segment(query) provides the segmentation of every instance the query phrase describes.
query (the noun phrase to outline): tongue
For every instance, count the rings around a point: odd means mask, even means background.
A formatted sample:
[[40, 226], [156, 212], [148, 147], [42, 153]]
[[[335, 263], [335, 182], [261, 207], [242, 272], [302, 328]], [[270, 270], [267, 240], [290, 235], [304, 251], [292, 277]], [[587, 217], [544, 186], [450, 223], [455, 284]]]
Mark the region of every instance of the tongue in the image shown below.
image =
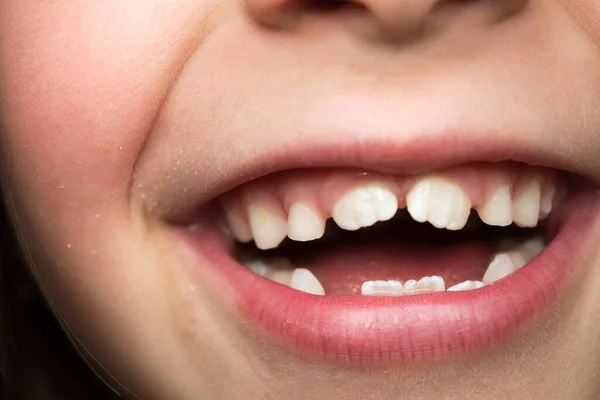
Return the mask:
[[423, 277], [436, 275], [444, 278], [446, 287], [468, 280], [481, 280], [486, 269], [493, 255], [493, 248], [489, 243], [472, 241], [458, 244], [416, 244], [412, 243], [400, 244], [357, 244], [345, 246], [338, 245], [326, 250], [322, 250], [312, 255], [310, 259], [299, 260], [293, 264], [309, 269], [319, 279], [327, 295], [359, 295], [362, 283], [371, 280], [397, 280], [403, 283], [411, 279], [418, 280]]

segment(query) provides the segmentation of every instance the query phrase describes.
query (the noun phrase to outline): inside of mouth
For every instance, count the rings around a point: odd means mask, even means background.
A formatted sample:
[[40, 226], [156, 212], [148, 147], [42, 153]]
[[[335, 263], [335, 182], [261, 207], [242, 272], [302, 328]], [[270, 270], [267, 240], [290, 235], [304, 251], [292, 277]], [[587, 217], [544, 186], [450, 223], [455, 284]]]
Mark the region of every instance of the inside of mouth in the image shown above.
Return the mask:
[[[418, 282], [429, 277], [441, 277], [444, 282], [444, 290], [474, 290], [486, 284], [495, 284], [490, 279], [500, 280], [523, 267], [540, 253], [546, 245], [544, 224], [527, 229], [514, 226], [504, 227], [486, 226], [473, 211], [466, 227], [458, 232], [438, 229], [428, 224], [421, 224], [411, 219], [405, 210], [400, 210], [394, 218], [357, 231], [344, 231], [329, 220], [327, 224], [325, 234], [319, 241], [298, 242], [287, 239], [275, 249], [261, 250], [251, 243], [237, 245], [237, 257], [240, 263], [260, 275], [281, 284], [290, 286], [292, 275], [296, 269], [307, 269], [317, 278], [325, 294], [331, 296], [364, 295], [364, 282], [399, 282], [403, 287], [401, 294], [394, 290], [392, 285], [381, 285], [381, 291], [374, 290], [369, 294], [386, 296], [405, 295], [407, 282]], [[510, 257], [514, 272], [508, 272], [501, 278], [495, 277], [484, 279], [490, 264], [502, 256]], [[425, 285], [423, 290], [414, 289], [414, 294], [438, 291]]]
[[523, 268], [543, 250], [547, 242], [546, 222], [554, 209], [565, 200], [569, 181], [559, 171], [513, 163], [476, 163], [415, 175], [396, 175], [340, 169], [284, 171], [249, 182], [223, 195], [217, 202], [222, 212], [224, 229], [236, 243], [235, 256], [240, 263], [264, 278], [313, 295], [346, 296], [352, 295], [385, 296], [417, 295], [434, 292], [476, 290], [496, 283]]

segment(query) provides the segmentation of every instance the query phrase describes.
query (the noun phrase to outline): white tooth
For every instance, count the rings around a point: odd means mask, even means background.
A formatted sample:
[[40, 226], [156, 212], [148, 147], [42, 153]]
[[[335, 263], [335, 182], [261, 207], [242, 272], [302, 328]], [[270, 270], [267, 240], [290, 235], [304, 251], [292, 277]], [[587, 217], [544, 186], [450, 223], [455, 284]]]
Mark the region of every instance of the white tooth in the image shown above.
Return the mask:
[[296, 268], [291, 277], [290, 287], [305, 292], [316, 295], [325, 295], [325, 291], [319, 281], [314, 275], [313, 273], [306, 269], [300, 268]]
[[471, 202], [469, 198], [459, 185], [441, 177], [429, 176], [420, 179], [412, 188], [409, 192], [406, 199], [408, 211], [414, 220], [420, 222], [424, 222], [428, 221], [437, 228], [452, 230], [460, 230], [465, 226], [469, 216], [471, 207]]
[[495, 226], [509, 226], [512, 222], [512, 200], [509, 186], [505, 185], [500, 185], [494, 192], [484, 205], [478, 208], [477, 211], [482, 221], [488, 225]]
[[334, 206], [332, 212], [333, 219], [340, 228], [351, 231], [370, 226], [379, 221], [385, 221], [391, 219], [397, 211], [398, 207], [398, 201], [393, 192], [380, 184], [373, 184], [353, 189], [344, 195]]
[[268, 208], [257, 204], [250, 204], [248, 207], [248, 218], [250, 223], [250, 227], [257, 247], [264, 250], [277, 247], [287, 235], [287, 223], [285, 219]]
[[513, 263], [516, 271], [526, 265], [528, 261], [522, 252], [518, 250], [508, 251], [510, 258]]
[[312, 207], [306, 204], [298, 202], [293, 204], [290, 208], [288, 216], [288, 232], [287, 234], [290, 239], [297, 241], [308, 241], [317, 239], [322, 237], [325, 231], [325, 219]]
[[291, 286], [291, 282], [294, 270], [291, 269], [287, 270], [282, 270], [276, 269], [266, 273], [265, 277], [273, 281], [284, 285]]
[[516, 271], [516, 269], [514, 264], [510, 257], [507, 253], [498, 253], [489, 265], [482, 279], [483, 283], [488, 284], [497, 281], [510, 274]]
[[259, 275], [275, 282], [289, 286], [294, 268], [292, 264], [285, 259], [269, 259], [268, 261], [262, 260], [254, 260], [242, 263], [248, 268]]
[[438, 276], [432, 276], [428, 277], [423, 277], [418, 281], [414, 280], [410, 280], [405, 282], [404, 287], [403, 294], [408, 295], [424, 293], [437, 292], [441, 292], [445, 290], [445, 283], [443, 278]]
[[361, 295], [380, 296], [401, 296], [403, 293], [403, 288], [402, 284], [398, 281], [394, 280], [382, 281], [384, 280], [379, 280], [375, 281], [368, 281], [364, 282], [361, 286]]
[[545, 242], [543, 238], [539, 236], [537, 236], [519, 243], [513, 240], [500, 242], [498, 249], [508, 254], [517, 270], [521, 268], [536, 257], [545, 247]]
[[227, 222], [228, 226], [236, 240], [240, 242], [245, 243], [252, 241], [252, 233], [244, 215], [239, 210], [234, 208], [229, 208], [225, 213], [225, 218]]
[[535, 179], [526, 185], [528, 186], [513, 200], [513, 219], [516, 224], [521, 227], [536, 227], [540, 213], [541, 191], [541, 187], [539, 179]]
[[253, 261], [244, 262], [244, 265], [252, 271], [257, 274], [264, 277], [269, 273], [273, 271], [273, 269], [271, 266], [264, 262], [259, 260], [251, 260]]
[[518, 250], [522, 253], [528, 263], [529, 262], [539, 255], [546, 245], [545, 240], [541, 237], [534, 237], [529, 239], [522, 243], [518, 246]]
[[541, 199], [540, 210], [540, 219], [545, 219], [550, 213], [552, 211], [554, 199], [556, 192], [556, 186], [552, 184], [545, 189]]
[[481, 288], [485, 286], [484, 282], [478, 281], [474, 281], [469, 280], [462, 282], [452, 286], [447, 289], [447, 291], [462, 291], [473, 290]]

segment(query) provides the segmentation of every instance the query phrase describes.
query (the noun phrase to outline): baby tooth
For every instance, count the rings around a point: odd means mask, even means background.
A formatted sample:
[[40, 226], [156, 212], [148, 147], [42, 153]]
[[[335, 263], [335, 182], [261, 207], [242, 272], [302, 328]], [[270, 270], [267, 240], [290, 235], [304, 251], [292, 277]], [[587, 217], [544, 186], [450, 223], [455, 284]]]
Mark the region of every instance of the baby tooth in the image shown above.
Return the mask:
[[527, 262], [529, 262], [539, 255], [546, 246], [545, 240], [541, 237], [534, 237], [520, 244], [518, 248], [525, 258]]
[[489, 265], [482, 279], [483, 283], [488, 284], [497, 281], [510, 274], [515, 272], [516, 268], [509, 254], [505, 253], [497, 254]]
[[486, 285], [483, 282], [479, 281], [474, 281], [469, 280], [462, 282], [452, 286], [447, 289], [447, 291], [462, 291], [473, 290], [481, 288]]
[[317, 239], [322, 237], [325, 231], [325, 219], [312, 207], [306, 204], [298, 202], [293, 204], [289, 210], [288, 219], [288, 232], [287, 234], [290, 239], [297, 241], [308, 241]]
[[403, 294], [408, 295], [424, 293], [437, 292], [441, 292], [445, 290], [445, 283], [443, 278], [438, 276], [431, 276], [422, 278], [418, 281], [414, 280], [410, 280], [405, 282], [404, 287]]
[[316, 295], [325, 295], [325, 291], [319, 281], [314, 275], [313, 273], [306, 269], [300, 268], [296, 268], [291, 277], [290, 287], [305, 292]]
[[521, 242], [520, 243], [513, 240], [505, 241], [501, 241], [498, 247], [499, 251], [505, 252], [509, 255], [516, 269], [520, 269], [537, 256], [545, 247], [545, 240], [541, 237], [537, 236]]
[[403, 288], [402, 284], [398, 281], [392, 280], [385, 281], [381, 280], [375, 281], [368, 281], [364, 282], [361, 286], [361, 295], [380, 296], [401, 296], [403, 293]]
[[521, 268], [526, 265], [528, 261], [527, 260], [522, 252], [517, 250], [513, 250], [508, 253], [513, 264], [515, 266], [515, 270], [517, 270]]
[[516, 224], [521, 227], [536, 227], [540, 213], [541, 193], [541, 186], [539, 180], [535, 179], [529, 183], [525, 189], [513, 200], [513, 219]]
[[242, 213], [243, 208], [238, 209], [234, 208], [229, 208], [225, 213], [225, 218], [227, 222], [228, 226], [236, 240], [240, 242], [245, 243], [252, 241], [252, 233], [248, 224], [245, 220], [245, 217]]
[[244, 265], [256, 274], [264, 277], [274, 269], [266, 263], [262, 261], [257, 260], [253, 260], [253, 261], [244, 262]]
[[545, 219], [550, 213], [552, 211], [554, 199], [556, 191], [556, 186], [552, 185], [547, 187], [542, 196], [540, 207], [540, 219]]
[[409, 192], [406, 199], [408, 211], [414, 220], [420, 222], [424, 222], [428, 221], [437, 228], [452, 230], [460, 230], [465, 226], [469, 216], [471, 207], [471, 202], [469, 198], [459, 185], [441, 177], [430, 176], [421, 179], [415, 184]]
[[250, 227], [257, 247], [263, 250], [274, 248], [280, 244], [287, 235], [287, 223], [285, 219], [276, 213], [263, 206], [255, 204], [250, 204], [248, 207], [248, 218], [250, 223]]
[[397, 211], [398, 207], [398, 202], [396, 196], [388, 189], [382, 185], [378, 184], [373, 184], [356, 188], [345, 194], [334, 206], [332, 212], [333, 219], [340, 228], [351, 231], [370, 226], [379, 221], [385, 221], [391, 219]]
[[285, 270], [277, 270], [277, 269], [268, 272], [265, 277], [274, 282], [289, 286], [291, 286], [291, 282], [293, 274], [293, 269]]
[[285, 259], [269, 259], [268, 261], [260, 260], [254, 260], [242, 263], [255, 273], [272, 281], [289, 286], [294, 268], [292, 264]]
[[498, 187], [484, 205], [478, 208], [477, 211], [482, 221], [488, 225], [495, 226], [509, 226], [512, 222], [512, 200], [509, 186], [503, 185]]

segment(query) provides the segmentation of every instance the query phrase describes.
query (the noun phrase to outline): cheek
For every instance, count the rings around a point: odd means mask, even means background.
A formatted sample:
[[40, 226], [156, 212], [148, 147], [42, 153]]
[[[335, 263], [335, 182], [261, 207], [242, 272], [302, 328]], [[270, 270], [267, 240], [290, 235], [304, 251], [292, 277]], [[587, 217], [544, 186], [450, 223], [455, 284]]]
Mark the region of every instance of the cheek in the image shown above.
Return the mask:
[[578, 24], [595, 43], [598, 46], [600, 46], [600, 3], [596, 0], [560, 0], [558, 3], [564, 8], [565, 8], [572, 17]]
[[[137, 158], [150, 134], [161, 105], [190, 53], [197, 47], [199, 40], [198, 27], [208, 0], [64, 0], [0, 0], [0, 160], [9, 195], [15, 207], [15, 216], [26, 246], [47, 292], [75, 332], [85, 338], [85, 332], [107, 333], [87, 336], [90, 347], [104, 349], [109, 345], [95, 342], [146, 327], [143, 323], [134, 324], [130, 315], [141, 315], [134, 300], [155, 299], [155, 311], [164, 308], [159, 296], [140, 295], [131, 289], [139, 286], [141, 291], [155, 287], [158, 274], [139, 275], [143, 267], [157, 261], [141, 251], [141, 240], [132, 234], [129, 195]], [[142, 337], [142, 332], [134, 332], [131, 337]]]
[[[91, 202], [126, 194], [137, 156], [171, 84], [196, 40], [193, 20], [199, 18], [201, 10], [193, 1], [157, 2], [141, 0], [70, 1], [4, 0], [0, 17], [0, 42], [3, 66], [0, 84], [2, 100], [0, 111], [3, 125], [2, 145], [16, 186], [38, 205], [51, 203], [58, 193], [66, 194], [70, 200], [69, 212], [74, 212], [73, 205], [85, 206]], [[65, 210], [64, 201], [53, 203], [53, 213]]]

